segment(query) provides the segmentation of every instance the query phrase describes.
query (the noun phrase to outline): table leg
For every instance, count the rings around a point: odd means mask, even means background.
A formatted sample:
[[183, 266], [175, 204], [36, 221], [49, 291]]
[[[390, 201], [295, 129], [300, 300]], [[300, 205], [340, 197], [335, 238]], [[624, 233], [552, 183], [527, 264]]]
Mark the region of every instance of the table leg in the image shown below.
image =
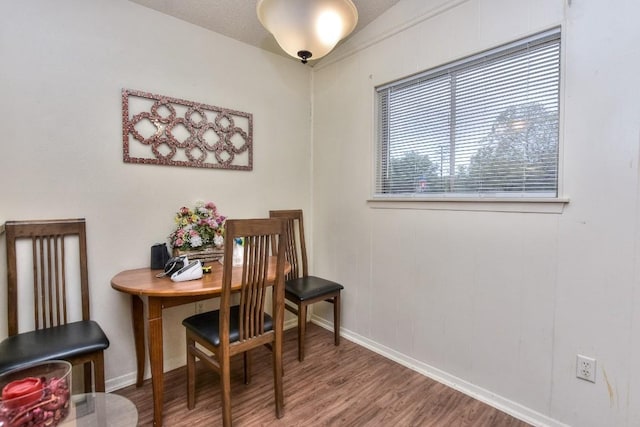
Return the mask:
[[137, 369], [137, 375], [136, 386], [139, 387], [143, 386], [145, 363], [145, 354], [144, 331], [144, 309], [141, 297], [134, 295], [131, 296], [132, 308], [132, 320], [135, 345]]
[[163, 375], [163, 349], [162, 298], [148, 297], [148, 331], [149, 335], [148, 340], [151, 372], [154, 412], [154, 426], [158, 427], [162, 426], [163, 414], [163, 394], [164, 390]]

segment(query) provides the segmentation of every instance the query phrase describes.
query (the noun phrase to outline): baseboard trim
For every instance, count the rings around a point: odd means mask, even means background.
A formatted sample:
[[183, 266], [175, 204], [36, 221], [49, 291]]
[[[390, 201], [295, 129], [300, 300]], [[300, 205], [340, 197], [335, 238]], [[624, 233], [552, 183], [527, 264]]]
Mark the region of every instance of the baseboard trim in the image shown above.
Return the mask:
[[118, 377], [109, 379], [105, 381], [105, 387], [107, 393], [112, 392], [128, 386], [132, 385], [136, 383], [136, 372], [132, 372], [134, 373], [129, 373]]
[[[538, 412], [475, 385], [432, 366], [412, 358], [342, 327], [340, 333], [341, 337], [353, 342], [419, 373], [476, 399], [527, 423], [540, 427], [569, 427], [569, 426]], [[333, 332], [333, 323], [313, 314], [310, 321], [323, 328]]]
[[[421, 374], [472, 397], [534, 426], [545, 427], [567, 427], [569, 426], [538, 412], [475, 385], [432, 366], [424, 363], [342, 327], [340, 331], [341, 337], [362, 346]], [[106, 391], [111, 392], [132, 385], [136, 383], [136, 371], [118, 377], [109, 379], [105, 383]], [[184, 358], [176, 357], [165, 361], [165, 372], [184, 366]], [[312, 314], [311, 321], [322, 328], [333, 331], [333, 324], [318, 316]], [[284, 322], [284, 329], [296, 328], [298, 319], [294, 318]], [[150, 378], [149, 366], [147, 364], [144, 379]]]

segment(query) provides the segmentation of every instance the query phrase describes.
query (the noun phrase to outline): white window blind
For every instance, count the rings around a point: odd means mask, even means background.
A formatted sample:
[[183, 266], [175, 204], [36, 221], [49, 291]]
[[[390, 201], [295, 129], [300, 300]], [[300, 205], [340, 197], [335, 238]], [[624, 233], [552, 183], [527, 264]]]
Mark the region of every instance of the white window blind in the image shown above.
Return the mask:
[[377, 88], [378, 106], [378, 131], [375, 197], [444, 197], [557, 197], [560, 63], [560, 32], [555, 30], [541, 34]]

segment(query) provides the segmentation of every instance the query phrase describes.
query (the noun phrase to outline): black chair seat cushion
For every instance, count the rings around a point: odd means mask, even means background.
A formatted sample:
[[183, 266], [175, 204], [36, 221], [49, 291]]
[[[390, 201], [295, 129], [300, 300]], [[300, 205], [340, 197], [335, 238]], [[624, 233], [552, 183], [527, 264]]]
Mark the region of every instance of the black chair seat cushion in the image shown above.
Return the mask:
[[[194, 333], [200, 338], [210, 342], [215, 346], [220, 346], [219, 325], [219, 310], [215, 310], [194, 315], [183, 320], [182, 324], [188, 329]], [[232, 306], [230, 309], [230, 344], [239, 340], [239, 306]], [[269, 331], [273, 329], [273, 320], [266, 312], [264, 315], [264, 330]]]
[[98, 324], [94, 321], [78, 321], [54, 327], [21, 333], [4, 339], [0, 344], [0, 373], [29, 364], [59, 359], [63, 360], [80, 355], [106, 349], [109, 347], [109, 340]]
[[312, 276], [308, 276], [289, 280], [285, 284], [285, 291], [288, 298], [292, 297], [301, 301], [309, 300], [344, 289], [342, 285], [335, 282], [318, 277]]

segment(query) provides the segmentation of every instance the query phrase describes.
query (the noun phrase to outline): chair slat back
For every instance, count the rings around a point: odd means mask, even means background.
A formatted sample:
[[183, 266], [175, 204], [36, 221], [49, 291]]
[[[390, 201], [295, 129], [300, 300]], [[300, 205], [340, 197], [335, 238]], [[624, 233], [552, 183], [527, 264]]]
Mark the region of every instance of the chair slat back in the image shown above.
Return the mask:
[[[239, 307], [240, 311], [240, 343], [258, 337], [264, 333], [264, 311], [268, 281], [269, 256], [271, 255], [271, 243], [274, 238], [283, 238], [286, 233], [284, 221], [279, 219], [253, 219], [249, 220], [227, 220], [225, 234], [225, 263], [223, 277], [223, 286], [220, 307], [221, 316], [220, 329], [221, 342], [228, 343], [229, 317], [231, 302], [231, 283], [233, 268], [232, 264], [234, 240], [238, 238], [243, 238], [243, 249], [244, 253]], [[283, 275], [284, 267], [284, 251], [274, 251], [277, 259], [274, 299], [274, 314], [283, 308], [275, 305], [284, 303], [283, 295], [284, 279]]]
[[33, 287], [33, 310], [34, 326], [35, 330], [65, 324], [69, 321], [69, 273], [66, 268], [69, 255], [66, 242], [71, 238], [77, 238], [79, 251], [78, 258], [80, 263], [79, 272], [82, 312], [82, 320], [90, 320], [86, 243], [86, 227], [84, 219], [66, 219], [63, 220], [8, 221], [5, 226], [7, 249], [8, 297], [8, 335], [14, 335], [19, 332], [18, 313], [20, 286], [27, 286], [28, 280], [18, 281], [17, 241], [28, 240], [31, 244], [32, 268], [31, 286]]
[[270, 218], [282, 218], [286, 220], [287, 234], [284, 240], [285, 258], [291, 265], [291, 271], [286, 275], [286, 280], [294, 279], [307, 276], [308, 274], [308, 266], [305, 239], [303, 219], [303, 211], [299, 210], [276, 210], [270, 211]]

